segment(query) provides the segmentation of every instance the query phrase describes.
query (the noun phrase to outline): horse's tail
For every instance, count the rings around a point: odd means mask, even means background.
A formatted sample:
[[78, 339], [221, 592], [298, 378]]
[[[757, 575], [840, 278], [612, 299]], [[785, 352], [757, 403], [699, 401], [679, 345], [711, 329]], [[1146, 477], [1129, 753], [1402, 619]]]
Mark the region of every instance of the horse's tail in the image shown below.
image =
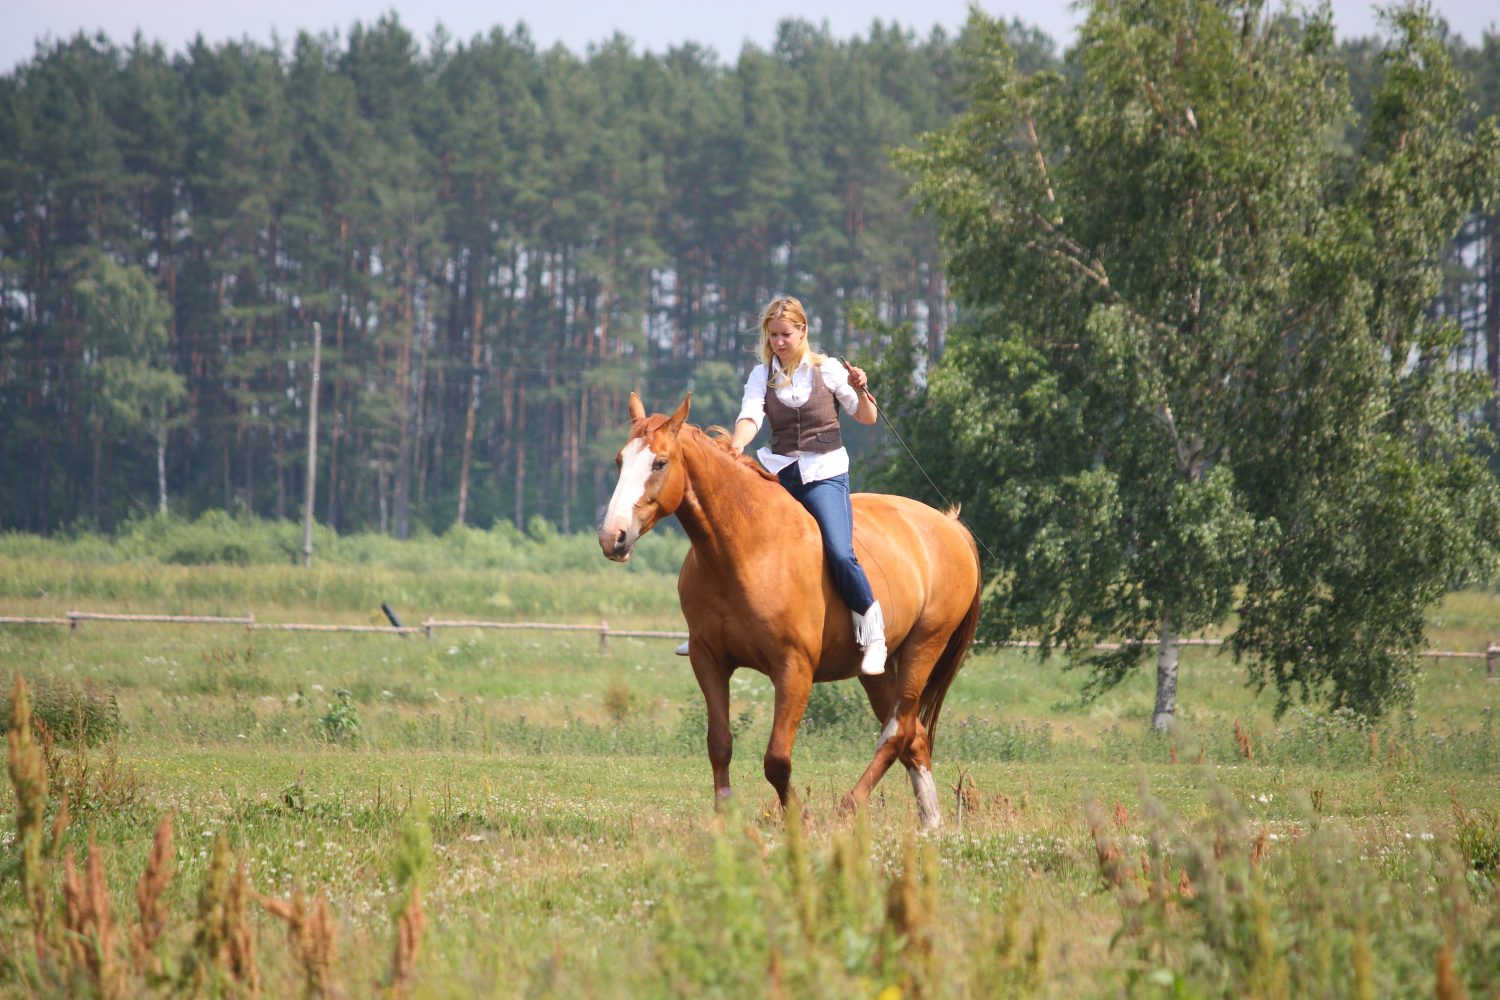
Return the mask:
[[934, 666], [920, 696], [918, 710], [919, 718], [926, 731], [930, 752], [935, 740], [935, 730], [946, 695], [961, 666], [972, 643], [979, 621], [981, 586], [978, 553], [971, 536], [970, 545], [974, 548], [975, 568], [975, 582], [974, 595], [968, 611], [959, 626], [952, 634], [942, 654]]

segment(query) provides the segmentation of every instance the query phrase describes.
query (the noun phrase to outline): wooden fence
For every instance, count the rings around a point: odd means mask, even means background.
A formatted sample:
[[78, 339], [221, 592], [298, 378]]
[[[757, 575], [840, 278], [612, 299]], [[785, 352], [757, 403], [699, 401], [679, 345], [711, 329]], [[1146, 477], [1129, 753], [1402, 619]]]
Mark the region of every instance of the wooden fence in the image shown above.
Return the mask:
[[420, 634], [431, 640], [436, 630], [450, 628], [509, 630], [541, 630], [586, 632], [598, 635], [601, 649], [607, 648], [608, 639], [629, 637], [685, 639], [689, 636], [685, 631], [626, 629], [611, 628], [606, 620], [597, 625], [538, 622], [502, 622], [427, 618], [420, 626], [374, 625], [268, 622], [258, 621], [253, 612], [240, 616], [215, 616], [69, 611], [63, 616], [0, 616], [0, 624], [66, 625], [73, 634], [84, 622], [103, 622], [133, 624], [160, 623], [188, 625], [238, 625], [249, 631], [368, 633], [404, 636]]
[[[688, 638], [688, 632], [667, 630], [614, 629], [604, 620], [597, 625], [538, 622], [504, 622], [427, 618], [420, 626], [403, 626], [395, 623], [395, 616], [387, 609], [392, 625], [367, 625], [259, 622], [251, 612], [243, 616], [214, 616], [108, 613], [69, 610], [63, 617], [21, 616], [0, 616], [0, 624], [67, 625], [72, 634], [83, 622], [144, 623], [163, 623], [189, 625], [239, 625], [250, 631], [371, 633], [405, 636], [421, 633], [431, 642], [436, 630], [451, 628], [506, 630], [539, 630], [586, 632], [598, 635], [601, 651], [606, 649], [610, 638], [658, 638], [680, 640]], [[1484, 652], [1427, 650], [1418, 655], [1436, 659], [1481, 659], [1485, 661], [1487, 680], [1500, 680], [1500, 646], [1491, 641]], [[1221, 646], [1224, 640], [1208, 638], [1183, 638], [1178, 640], [1179, 646]], [[1012, 641], [1001, 645], [1017, 648], [1039, 648], [1041, 644], [1035, 641]], [[1097, 643], [1093, 648], [1100, 650], [1116, 650], [1123, 646], [1118, 643]], [[1142, 645], [1155, 646], [1159, 640], [1143, 640]]]

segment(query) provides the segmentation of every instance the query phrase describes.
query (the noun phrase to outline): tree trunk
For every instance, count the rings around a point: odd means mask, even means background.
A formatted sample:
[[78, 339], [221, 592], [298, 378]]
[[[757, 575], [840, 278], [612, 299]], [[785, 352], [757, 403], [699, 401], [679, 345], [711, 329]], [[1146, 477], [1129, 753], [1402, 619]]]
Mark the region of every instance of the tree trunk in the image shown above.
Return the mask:
[[36, 450], [38, 457], [36, 464], [37, 472], [36, 480], [35, 531], [44, 536], [50, 535], [50, 507], [49, 503], [50, 489], [51, 453], [51, 437], [47, 435], [40, 435]]
[[1157, 655], [1157, 684], [1155, 708], [1152, 723], [1154, 729], [1159, 732], [1165, 732], [1174, 720], [1178, 674], [1178, 660], [1179, 648], [1178, 639], [1170, 614], [1163, 616], [1160, 627], [1160, 642]]
[[166, 479], [166, 430], [165, 421], [159, 418], [153, 418], [152, 423], [156, 441], [156, 463], [158, 494], [159, 503], [158, 508], [159, 514], [164, 515], [168, 514], [168, 503]]
[[429, 355], [432, 339], [427, 328], [427, 316], [415, 327], [422, 331], [418, 336], [417, 360], [414, 375], [414, 426], [411, 461], [415, 466], [416, 488], [416, 504], [419, 510], [426, 504], [426, 480], [430, 456], [429, 439], [432, 433], [432, 423], [429, 419], [428, 383], [429, 367]]
[[254, 457], [256, 438], [255, 428], [247, 423], [244, 427], [241, 446], [243, 462], [243, 501], [245, 513], [256, 514], [255, 502], [256, 498], [255, 477], [256, 462]]
[[470, 340], [470, 375], [469, 396], [462, 443], [457, 515], [456, 520], [458, 524], [466, 523], [473, 442], [481, 386], [480, 369], [482, 350], [484, 271], [484, 259], [481, 255], [470, 279], [470, 293], [472, 297]]
[[396, 387], [398, 430], [398, 443], [394, 490], [394, 536], [403, 540], [409, 537], [409, 520], [413, 463], [413, 342], [416, 326], [414, 246], [406, 246], [406, 267], [398, 313], [397, 327], [400, 338], [397, 359]]
[[[325, 505], [325, 521], [330, 528], [337, 530], [339, 525], [340, 506], [339, 501], [339, 447], [344, 421], [340, 419], [346, 377], [344, 367], [344, 327], [348, 309], [346, 305], [340, 307], [336, 315], [334, 357], [331, 391], [332, 395], [328, 471], [327, 498]], [[347, 290], [351, 283], [347, 271], [347, 238], [348, 222], [344, 219], [340, 224], [339, 250], [341, 263], [340, 290]]]
[[286, 516], [287, 487], [286, 480], [287, 473], [283, 451], [285, 435], [281, 427], [273, 425], [271, 429], [273, 462], [276, 470], [276, 485], [275, 518], [278, 522], [285, 520]]
[[1487, 217], [1485, 221], [1485, 245], [1483, 271], [1483, 279], [1485, 308], [1483, 324], [1487, 358], [1487, 370], [1490, 380], [1492, 396], [1496, 399], [1497, 409], [1500, 409], [1500, 212]]
[[388, 477], [386, 464], [383, 460], [378, 463], [377, 472], [377, 487], [380, 533], [385, 534], [389, 533], [390, 515], [388, 497]]
[[580, 460], [579, 437], [579, 412], [573, 400], [566, 399], [562, 405], [564, 430], [564, 460], [561, 507], [559, 516], [560, 530], [565, 534], [571, 533], [571, 512], [575, 499]]
[[94, 435], [92, 463], [92, 526], [96, 532], [100, 530], [100, 485], [103, 455], [102, 442], [102, 428], [97, 417], [94, 423]]
[[927, 350], [929, 371], [941, 355], [942, 341], [943, 299], [940, 267], [930, 264], [928, 275], [927, 304]]
[[512, 436], [514, 452], [514, 522], [518, 530], [525, 530], [526, 451], [525, 428], [526, 423], [525, 382], [518, 380], [516, 392], [517, 398], [515, 406], [516, 418], [516, 425]]

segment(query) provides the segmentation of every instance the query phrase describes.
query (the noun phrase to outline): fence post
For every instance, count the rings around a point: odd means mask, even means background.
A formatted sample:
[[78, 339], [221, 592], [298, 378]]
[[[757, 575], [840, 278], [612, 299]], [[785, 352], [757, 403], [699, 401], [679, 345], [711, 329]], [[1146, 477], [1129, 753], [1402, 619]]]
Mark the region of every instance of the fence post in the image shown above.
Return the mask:
[[70, 610], [67, 614], [69, 621], [69, 634], [71, 638], [76, 633], [79, 621], [76, 610]]
[[1497, 682], [1497, 658], [1500, 657], [1500, 646], [1492, 641], [1488, 644], [1486, 652], [1486, 664], [1487, 672], [1486, 677], [1489, 682]]
[[429, 644], [432, 642], [434, 632], [433, 623], [434, 619], [430, 615], [424, 620], [424, 625], [426, 638]]
[[255, 623], [255, 615], [253, 611], [247, 612], [248, 621], [246, 624], [246, 629], [247, 633], [253, 632]]
[[599, 650], [601, 654], [607, 653], [608, 635], [609, 626], [607, 620], [601, 620], [599, 635]]

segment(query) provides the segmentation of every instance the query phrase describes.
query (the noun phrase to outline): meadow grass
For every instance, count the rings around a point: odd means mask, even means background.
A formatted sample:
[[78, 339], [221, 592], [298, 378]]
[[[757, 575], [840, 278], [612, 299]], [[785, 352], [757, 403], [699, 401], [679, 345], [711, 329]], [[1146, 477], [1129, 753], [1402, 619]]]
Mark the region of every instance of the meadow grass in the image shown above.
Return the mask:
[[[853, 684], [819, 686], [794, 756], [793, 784], [803, 809], [784, 818], [759, 770], [773, 703], [769, 682], [744, 671], [732, 683], [734, 799], [714, 811], [697, 684], [668, 639], [612, 639], [605, 650], [591, 634], [447, 630], [427, 639], [88, 622], [78, 629], [0, 625], [0, 663], [36, 691], [50, 785], [38, 876], [47, 913], [35, 915], [22, 878], [20, 808], [11, 798], [0, 845], [0, 993], [20, 995], [250, 995], [247, 951], [262, 995], [567, 996], [1493, 996], [1500, 987], [1500, 753], [1482, 661], [1427, 661], [1412, 706], [1376, 723], [1298, 709], [1278, 719], [1229, 658], [1201, 648], [1184, 650], [1178, 726], [1166, 737], [1149, 732], [1149, 669], [1093, 703], [1078, 698], [1083, 676], [1015, 650], [977, 649], [952, 689], [936, 739], [936, 768], [947, 828], [920, 838], [912, 793], [897, 767], [858, 817], [843, 816], [838, 803], [868, 760], [878, 728]], [[671, 573], [544, 564], [502, 571], [408, 553], [407, 564], [198, 566], [67, 554], [14, 540], [0, 547], [0, 613], [32, 616], [128, 594], [132, 609], [377, 623], [378, 603], [395, 595], [412, 615], [528, 618], [556, 614], [626, 626], [680, 628]], [[172, 872], [158, 899], [167, 918], [145, 961], [129, 950], [137, 887], [164, 816], [173, 822]], [[1453, 594], [1433, 618], [1435, 643], [1482, 650], [1500, 624], [1493, 594]], [[240, 870], [247, 890], [290, 908], [298, 893], [328, 902], [334, 940], [320, 952], [234, 888]], [[92, 837], [115, 931], [105, 936], [65, 886], [68, 850], [81, 874]], [[64, 791], [72, 824], [51, 838]]]

